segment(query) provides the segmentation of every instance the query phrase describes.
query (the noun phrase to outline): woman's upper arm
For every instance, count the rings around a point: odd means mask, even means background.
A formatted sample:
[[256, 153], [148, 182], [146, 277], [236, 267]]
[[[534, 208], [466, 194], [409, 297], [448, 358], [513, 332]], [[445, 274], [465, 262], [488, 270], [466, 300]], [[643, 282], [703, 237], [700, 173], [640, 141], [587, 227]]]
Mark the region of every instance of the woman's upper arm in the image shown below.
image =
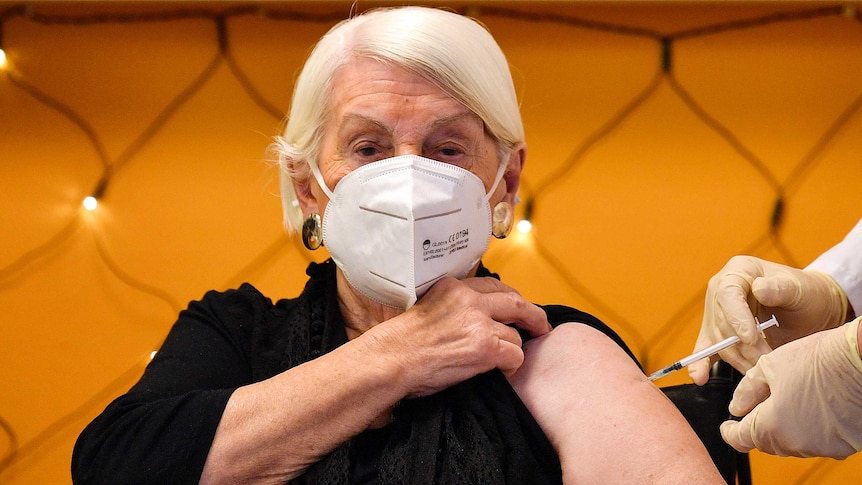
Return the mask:
[[72, 473], [75, 483], [133, 482], [144, 475], [153, 480], [175, 483], [197, 481], [224, 408], [234, 389], [248, 381], [252, 377], [243, 348], [243, 329], [225, 319], [216, 294], [212, 292], [200, 302], [194, 302], [182, 312], [161, 348], [141, 378], [130, 391], [112, 402], [79, 436], [73, 452]]
[[531, 340], [525, 344], [525, 363], [510, 380], [513, 386], [554, 446], [561, 459], [565, 483], [724, 483], [703, 445], [683, 417], [661, 391], [650, 382], [632, 359], [605, 334], [587, 325], [572, 323], [561, 325], [545, 336]]

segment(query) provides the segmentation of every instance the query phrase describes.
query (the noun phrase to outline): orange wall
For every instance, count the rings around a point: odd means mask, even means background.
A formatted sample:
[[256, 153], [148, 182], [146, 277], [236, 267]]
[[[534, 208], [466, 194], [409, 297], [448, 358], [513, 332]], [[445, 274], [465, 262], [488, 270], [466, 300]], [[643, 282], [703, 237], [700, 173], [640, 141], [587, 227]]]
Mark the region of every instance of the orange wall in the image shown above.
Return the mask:
[[[296, 295], [303, 285], [305, 264], [326, 254], [308, 252], [281, 231], [276, 172], [262, 158], [288, 104], [293, 79], [310, 45], [351, 7], [349, 2], [262, 2], [265, 11], [228, 15], [226, 22], [227, 53], [219, 54], [216, 24], [211, 18], [188, 17], [117, 22], [59, 22], [89, 15], [213, 11], [254, 4], [241, 2], [65, 3], [34, 4], [31, 17], [0, 3], [3, 45], [10, 63], [0, 75], [0, 347], [0, 428], [0, 457], [17, 448], [17, 454], [0, 466], [0, 482], [11, 484], [68, 483], [70, 449], [79, 430], [113, 398], [133, 384], [182, 307], [211, 288], [224, 289], [248, 280], [274, 299]], [[831, 2], [621, 2], [474, 2], [468, 7], [495, 35], [512, 62], [530, 145], [521, 198], [534, 198], [533, 234], [493, 242], [485, 263], [536, 303], [566, 303], [594, 313], [620, 331], [650, 372], [690, 352], [699, 324], [706, 281], [733, 255], [743, 252], [802, 266], [840, 239], [862, 215], [859, 182], [862, 178], [862, 24], [854, 10], [827, 10]], [[857, 483], [861, 457], [843, 461], [779, 458], [752, 453], [755, 483]], [[81, 202], [109, 167], [107, 190], [96, 212], [83, 212]], [[660, 36], [672, 37], [670, 70], [662, 71]], [[774, 231], [769, 220], [778, 194], [783, 194], [784, 216]], [[327, 17], [292, 21], [286, 13], [299, 10]], [[736, 27], [705, 32], [698, 28], [729, 24]], [[661, 384], [685, 382], [677, 374]]]

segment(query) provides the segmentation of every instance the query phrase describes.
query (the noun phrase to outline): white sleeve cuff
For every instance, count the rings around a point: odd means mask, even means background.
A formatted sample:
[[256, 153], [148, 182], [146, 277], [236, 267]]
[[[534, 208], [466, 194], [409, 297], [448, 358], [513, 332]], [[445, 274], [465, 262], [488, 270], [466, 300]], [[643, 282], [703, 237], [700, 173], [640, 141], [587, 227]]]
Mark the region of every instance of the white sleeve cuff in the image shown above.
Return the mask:
[[815, 269], [830, 275], [843, 289], [857, 316], [862, 314], [862, 220], [860, 220], [843, 241], [821, 255], [804, 269]]

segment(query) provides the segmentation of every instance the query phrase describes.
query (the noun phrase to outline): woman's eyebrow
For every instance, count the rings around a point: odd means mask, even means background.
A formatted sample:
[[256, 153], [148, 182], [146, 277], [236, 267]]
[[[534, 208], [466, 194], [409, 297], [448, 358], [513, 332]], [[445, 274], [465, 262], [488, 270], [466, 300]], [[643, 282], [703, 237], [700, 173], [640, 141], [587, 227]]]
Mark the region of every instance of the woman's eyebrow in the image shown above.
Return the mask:
[[338, 131], [342, 132], [344, 128], [354, 123], [366, 125], [371, 125], [375, 131], [379, 131], [389, 133], [390, 131], [384, 124], [374, 119], [364, 115], [356, 113], [349, 113], [344, 116], [338, 127]]
[[471, 111], [467, 110], [457, 114], [436, 119], [429, 126], [432, 130], [437, 128], [443, 126], [459, 122], [466, 119], [470, 120], [474, 120], [482, 124], [478, 116]]

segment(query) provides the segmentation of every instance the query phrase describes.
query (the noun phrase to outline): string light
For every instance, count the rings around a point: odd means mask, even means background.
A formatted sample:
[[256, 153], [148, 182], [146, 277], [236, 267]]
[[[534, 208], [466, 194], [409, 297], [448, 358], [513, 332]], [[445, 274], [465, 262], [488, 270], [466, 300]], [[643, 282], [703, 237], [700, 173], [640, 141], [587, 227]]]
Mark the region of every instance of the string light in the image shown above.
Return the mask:
[[90, 195], [84, 198], [83, 203], [84, 208], [89, 211], [94, 211], [97, 209], [99, 201], [104, 195], [108, 185], [112, 171], [110, 169], [106, 169], [96, 186]]
[[83, 201], [83, 206], [86, 210], [90, 211], [94, 211], [98, 206], [98, 199], [95, 197], [91, 196], [87, 196]]
[[524, 205], [524, 209], [521, 220], [519, 220], [516, 226], [519, 233], [526, 234], [532, 231], [532, 224], [530, 220], [532, 215], [533, 209], [533, 198], [531, 197], [525, 201]]
[[7, 56], [5, 51], [3, 47], [3, 22], [0, 22], [0, 70], [5, 69], [7, 62]]

